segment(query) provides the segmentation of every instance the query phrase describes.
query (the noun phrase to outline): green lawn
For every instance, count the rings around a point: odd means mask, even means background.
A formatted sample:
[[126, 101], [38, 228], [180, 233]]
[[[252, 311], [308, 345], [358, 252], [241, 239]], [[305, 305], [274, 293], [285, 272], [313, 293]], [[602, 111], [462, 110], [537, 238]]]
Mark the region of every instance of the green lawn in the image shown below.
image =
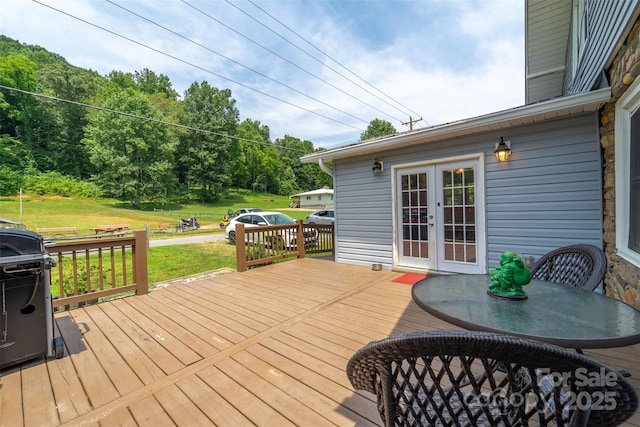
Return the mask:
[[[34, 197], [24, 196], [21, 204], [20, 197], [0, 197], [0, 217], [23, 222], [29, 230], [47, 227], [77, 227], [79, 235], [92, 234], [91, 228], [103, 224], [129, 224], [130, 229], [144, 229], [147, 223], [152, 231], [161, 222], [177, 223], [180, 217], [185, 217], [189, 213], [203, 213], [202, 217], [198, 219], [202, 227], [197, 231], [190, 231], [186, 233], [150, 233], [150, 239], [162, 239], [196, 233], [220, 233], [219, 221], [229, 208], [233, 210], [243, 207], [258, 207], [264, 210], [280, 210], [295, 219], [304, 219], [309, 211], [297, 209], [288, 209], [290, 201], [289, 197], [243, 191], [239, 193], [231, 194], [229, 198], [214, 204], [193, 204], [162, 206], [145, 205], [142, 209], [134, 209], [129, 205], [113, 199], [79, 199], [52, 197]], [[228, 244], [226, 240], [199, 244], [152, 247], [148, 255], [148, 265], [149, 283], [152, 284], [226, 267], [236, 269], [235, 247]]]
[[198, 244], [152, 247], [148, 252], [148, 269], [149, 283], [153, 284], [191, 275], [227, 267], [236, 269], [235, 246], [230, 245], [226, 240]]
[[222, 217], [230, 209], [234, 210], [243, 207], [257, 207], [267, 210], [283, 211], [295, 219], [304, 219], [309, 211], [289, 208], [290, 199], [286, 196], [240, 191], [214, 204], [174, 204], [163, 206], [146, 204], [140, 209], [134, 209], [127, 203], [111, 199], [80, 199], [53, 197], [34, 197], [24, 196], [21, 204], [20, 197], [0, 197], [0, 217], [22, 222], [31, 230], [47, 227], [76, 227], [79, 234], [92, 234], [91, 228], [103, 224], [129, 224], [131, 229], [143, 229], [147, 223], [152, 229], [162, 222], [178, 223], [180, 217], [185, 217], [191, 213], [196, 215], [201, 226], [219, 229], [218, 225]]

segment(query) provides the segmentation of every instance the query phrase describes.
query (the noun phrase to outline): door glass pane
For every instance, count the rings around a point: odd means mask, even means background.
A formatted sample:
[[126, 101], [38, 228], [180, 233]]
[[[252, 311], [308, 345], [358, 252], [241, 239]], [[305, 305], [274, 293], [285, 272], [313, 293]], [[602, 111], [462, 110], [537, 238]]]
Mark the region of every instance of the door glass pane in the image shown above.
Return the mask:
[[406, 174], [401, 176], [402, 206], [401, 205], [402, 221], [402, 244], [401, 247], [403, 257], [428, 258], [429, 227], [428, 223], [429, 219], [428, 192], [428, 177], [426, 172], [422, 173], [414, 173]]
[[442, 170], [444, 214], [444, 260], [465, 263], [476, 263], [476, 242], [477, 238], [476, 231], [475, 186], [475, 167]]
[[401, 179], [402, 183], [402, 190], [408, 190], [408, 177], [407, 175], [403, 175]]

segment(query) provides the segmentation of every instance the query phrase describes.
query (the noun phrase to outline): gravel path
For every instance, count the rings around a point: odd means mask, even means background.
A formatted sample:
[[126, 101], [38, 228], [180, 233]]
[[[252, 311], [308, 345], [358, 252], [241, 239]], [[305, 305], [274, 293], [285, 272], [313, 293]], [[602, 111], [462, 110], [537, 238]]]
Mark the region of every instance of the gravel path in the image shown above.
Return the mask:
[[211, 242], [215, 241], [224, 240], [224, 233], [216, 233], [214, 234], [200, 234], [189, 236], [178, 237], [166, 239], [154, 240], [149, 240], [149, 246], [152, 247], [160, 246], [177, 245], [197, 243]]

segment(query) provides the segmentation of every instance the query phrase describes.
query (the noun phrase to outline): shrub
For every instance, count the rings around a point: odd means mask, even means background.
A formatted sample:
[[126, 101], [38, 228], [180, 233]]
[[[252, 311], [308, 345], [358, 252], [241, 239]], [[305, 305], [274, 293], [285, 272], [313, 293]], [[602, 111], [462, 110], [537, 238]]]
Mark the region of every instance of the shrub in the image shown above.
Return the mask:
[[[86, 265], [82, 262], [77, 262], [77, 292], [74, 291], [74, 275], [73, 268], [68, 267], [63, 270], [63, 285], [65, 296], [81, 295], [87, 293], [87, 272]], [[91, 264], [90, 269], [92, 288], [92, 292], [99, 288], [99, 271], [98, 266]], [[108, 286], [111, 269], [103, 266], [102, 279], [106, 286]], [[52, 297], [55, 299], [60, 297], [58, 284], [54, 284], [51, 288]], [[52, 271], [52, 277], [56, 278], [58, 277], [57, 266]]]
[[27, 176], [24, 181], [24, 186], [26, 191], [31, 194], [38, 195], [56, 195], [66, 197], [84, 197], [91, 198], [101, 196], [101, 191], [95, 184], [75, 179], [75, 178], [63, 175], [57, 172], [48, 172]]
[[0, 195], [5, 196], [13, 195], [17, 194], [22, 186], [23, 182], [22, 174], [3, 165], [0, 169]]

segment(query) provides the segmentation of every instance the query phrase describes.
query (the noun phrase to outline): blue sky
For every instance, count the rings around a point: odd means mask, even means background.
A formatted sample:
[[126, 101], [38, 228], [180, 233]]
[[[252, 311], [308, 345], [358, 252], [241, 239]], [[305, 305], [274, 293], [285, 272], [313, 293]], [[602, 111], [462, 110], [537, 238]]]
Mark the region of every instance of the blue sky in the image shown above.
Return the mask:
[[74, 65], [95, 70], [104, 75], [113, 70], [132, 72], [146, 68], [168, 76], [180, 95], [194, 82], [208, 81], [214, 87], [231, 89], [242, 119], [250, 118], [270, 127], [272, 140], [286, 134], [313, 142], [315, 146], [333, 147], [355, 142], [371, 120], [378, 118], [391, 122], [399, 132], [409, 129], [401, 123], [421, 117], [415, 128], [440, 124], [515, 107], [524, 104], [524, 0], [424, 0], [420, 1], [336, 0], [228, 0], [106, 0], [0, 0], [0, 33], [25, 43], [38, 45], [61, 55]]

